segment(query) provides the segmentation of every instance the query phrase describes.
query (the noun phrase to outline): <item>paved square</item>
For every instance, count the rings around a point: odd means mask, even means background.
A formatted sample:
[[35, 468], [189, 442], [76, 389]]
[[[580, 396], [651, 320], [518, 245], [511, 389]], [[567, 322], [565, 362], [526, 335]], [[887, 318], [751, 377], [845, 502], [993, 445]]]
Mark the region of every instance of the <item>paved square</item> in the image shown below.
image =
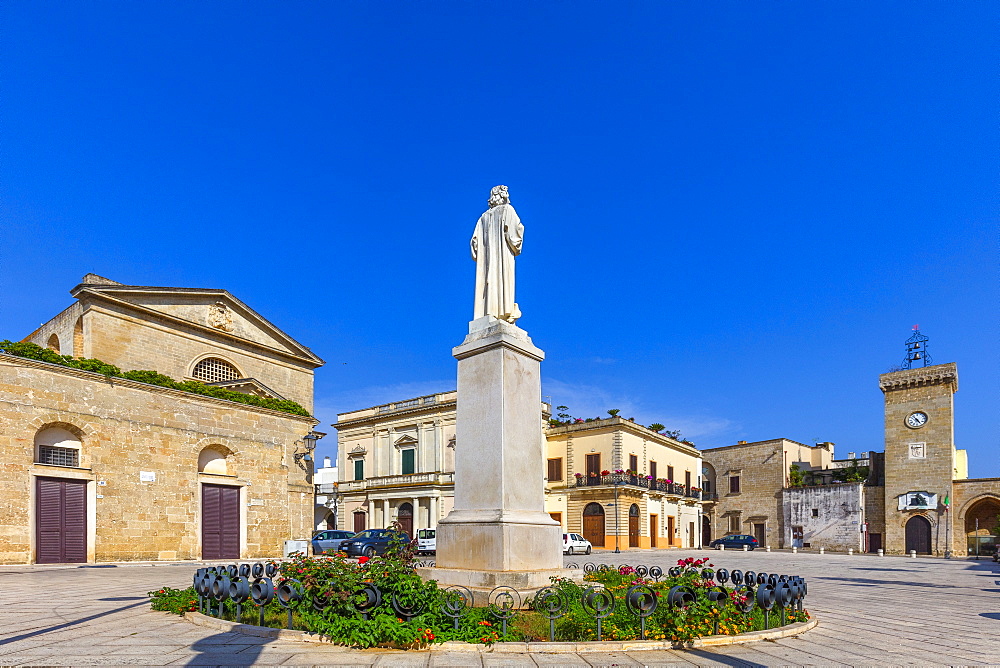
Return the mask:
[[717, 649], [578, 654], [485, 654], [450, 652], [381, 652], [285, 641], [272, 641], [205, 629], [168, 614], [149, 610], [146, 592], [163, 586], [186, 587], [196, 565], [120, 565], [114, 568], [0, 567], [0, 665], [193, 665], [482, 666], [620, 666], [935, 665], [1000, 665], [1000, 566], [989, 561], [891, 557], [744, 552], [628, 550], [617, 555], [603, 552], [586, 557], [567, 557], [566, 562], [672, 566], [679, 557], [710, 556], [717, 567], [804, 576], [809, 584], [808, 609], [821, 620], [818, 627], [799, 637]]

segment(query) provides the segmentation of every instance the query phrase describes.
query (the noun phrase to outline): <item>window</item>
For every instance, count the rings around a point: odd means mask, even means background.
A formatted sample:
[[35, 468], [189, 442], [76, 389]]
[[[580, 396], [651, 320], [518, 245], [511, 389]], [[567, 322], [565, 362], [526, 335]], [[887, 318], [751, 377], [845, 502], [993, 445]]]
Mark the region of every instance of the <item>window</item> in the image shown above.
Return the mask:
[[657, 463], [654, 461], [649, 461], [649, 475], [655, 480], [657, 477]]
[[415, 473], [415, 448], [408, 448], [401, 451], [401, 473], [405, 475]]
[[711, 483], [710, 481], [706, 479], [702, 482], [703, 491], [707, 493], [711, 493], [712, 492]]
[[558, 481], [562, 481], [563, 477], [562, 472], [562, 458], [551, 458], [547, 460], [548, 468], [548, 473], [547, 477], [549, 482]]
[[812, 517], [817, 517], [819, 516], [819, 512], [818, 509], [814, 508], [811, 511]]
[[218, 358], [210, 357], [201, 360], [195, 365], [192, 375], [195, 379], [208, 383], [234, 380], [240, 378], [241, 374], [233, 365], [226, 361]]
[[629, 454], [629, 464], [628, 469], [634, 473], [638, 473], [638, 459], [637, 455]]
[[729, 477], [730, 487], [730, 494], [736, 494], [740, 493], [740, 475], [732, 475]]
[[739, 515], [729, 515], [729, 532], [738, 532], [740, 528], [740, 519]]
[[674, 476], [674, 467], [672, 466], [668, 466], [667, 469], [667, 479], [673, 482], [676, 482]]
[[50, 465], [70, 467], [80, 467], [80, 456], [82, 443], [76, 433], [68, 428], [77, 429], [65, 424], [66, 428], [59, 426], [53, 426], [45, 428], [37, 432], [34, 439], [35, 451], [35, 462]]
[[78, 450], [74, 448], [40, 445], [39, 450], [38, 463], [68, 467], [78, 467]]
[[364, 480], [364, 459], [356, 459], [354, 462], [354, 480]]
[[224, 475], [228, 474], [227, 465], [227, 457], [230, 452], [219, 445], [205, 447], [199, 454], [198, 463], [198, 468], [199, 472], [211, 474]]

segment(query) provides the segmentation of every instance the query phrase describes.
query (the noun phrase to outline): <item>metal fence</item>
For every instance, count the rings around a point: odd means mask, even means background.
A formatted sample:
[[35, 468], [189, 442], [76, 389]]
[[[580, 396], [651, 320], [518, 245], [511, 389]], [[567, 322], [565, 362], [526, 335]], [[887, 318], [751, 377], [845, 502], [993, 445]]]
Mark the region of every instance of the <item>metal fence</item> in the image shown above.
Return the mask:
[[[777, 608], [781, 626], [785, 626], [787, 613], [793, 610], [802, 611], [808, 587], [802, 577], [748, 571], [676, 566], [665, 571], [658, 566], [636, 566], [584, 563], [583, 570], [586, 574], [616, 570], [623, 575], [634, 574], [655, 584], [665, 577], [673, 578], [692, 573], [715, 584], [708, 587], [673, 586], [664, 595], [647, 584], [633, 584], [625, 594], [623, 604], [627, 613], [640, 621], [640, 639], [646, 639], [646, 621], [663, 605], [681, 609], [701, 600], [720, 610], [730, 606], [748, 615], [756, 608], [763, 612], [763, 629], [771, 628], [771, 615]], [[320, 614], [327, 606], [327, 598], [339, 592], [332, 581], [326, 589], [307, 595], [304, 585], [296, 579], [281, 577], [276, 563], [257, 563], [199, 568], [194, 575], [194, 587], [197, 593], [199, 612], [224, 619], [226, 608], [233, 609], [232, 620], [243, 623], [245, 613], [257, 607], [257, 625], [264, 626], [265, 607], [275, 601], [287, 612], [286, 628], [293, 629], [293, 610], [307, 604]], [[553, 587], [543, 588], [526, 602], [514, 588], [502, 586], [490, 591], [486, 607], [506, 635], [509, 622], [525, 604], [549, 620], [549, 640], [554, 642], [556, 622], [568, 612], [572, 602], [565, 592]], [[355, 591], [350, 592], [350, 605], [359, 617], [367, 620], [376, 609], [387, 606], [398, 617], [408, 621], [428, 611], [428, 603], [403, 601], [393, 594], [387, 595], [372, 583], [364, 583]], [[602, 621], [612, 615], [620, 604], [610, 591], [595, 583], [583, 590], [579, 601], [583, 609], [595, 619], [597, 639], [602, 640]], [[440, 612], [452, 619], [455, 629], [473, 604], [473, 593], [465, 587], [452, 586], [444, 589], [445, 594], [437, 604]], [[719, 624], [716, 618], [713, 633], [718, 634]], [[567, 564], [567, 568], [579, 568], [578, 564]], [[428, 565], [434, 562], [423, 562], [415, 565]]]

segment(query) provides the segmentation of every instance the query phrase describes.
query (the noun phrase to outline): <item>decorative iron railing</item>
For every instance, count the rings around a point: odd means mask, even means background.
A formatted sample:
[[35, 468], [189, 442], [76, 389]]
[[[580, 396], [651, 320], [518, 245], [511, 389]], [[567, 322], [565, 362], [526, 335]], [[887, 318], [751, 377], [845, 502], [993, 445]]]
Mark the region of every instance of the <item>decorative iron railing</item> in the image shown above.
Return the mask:
[[[704, 600], [719, 610], [731, 606], [744, 613], [751, 613], [755, 608], [762, 611], [763, 629], [771, 629], [771, 614], [777, 607], [781, 626], [785, 625], [788, 611], [802, 611], [808, 587], [802, 577], [733, 570], [677, 566], [667, 569], [666, 576], [674, 578], [687, 574], [695, 574], [716, 584], [709, 587], [673, 586], [663, 595], [648, 584], [633, 584], [626, 592], [623, 602], [626, 612], [640, 621], [640, 639], [646, 639], [646, 620], [662, 605], [685, 608]], [[247, 612], [256, 612], [257, 625], [264, 626], [265, 608], [275, 602], [287, 613], [284, 627], [294, 629], [293, 610], [307, 605], [317, 612], [323, 612], [334, 597], [342, 592], [332, 580], [324, 587], [310, 591], [297, 579], [281, 577], [278, 565], [273, 562], [199, 568], [194, 575], [199, 611], [208, 615], [243, 623]], [[508, 623], [526, 603], [549, 621], [549, 641], [555, 641], [555, 621], [567, 613], [572, 602], [566, 593], [553, 587], [540, 589], [530, 601], [524, 601], [515, 589], [502, 586], [492, 590], [485, 602], [490, 615], [498, 622], [506, 636]], [[353, 611], [363, 619], [369, 619], [372, 612], [381, 607], [407, 621], [429, 611], [428, 603], [402, 601], [396, 595], [386, 595], [374, 583], [366, 582], [347, 592]], [[583, 590], [580, 601], [582, 608], [595, 619], [597, 639], [602, 640], [602, 621], [612, 614], [618, 602], [611, 592], [598, 584]], [[435, 605], [441, 613], [452, 619], [457, 630], [461, 618], [473, 604], [473, 592], [461, 586], [450, 586]], [[634, 574], [647, 582], [659, 583], [665, 573], [660, 567], [584, 563], [584, 573], [615, 570], [624, 575]], [[719, 629], [717, 620], [713, 631], [718, 636]], [[578, 568], [577, 564], [567, 564], [567, 568]], [[433, 565], [432, 561], [415, 565]]]
[[698, 488], [687, 487], [683, 484], [652, 479], [641, 475], [619, 474], [609, 474], [605, 475], [582, 475], [575, 478], [575, 487], [585, 487], [619, 485], [627, 485], [679, 496], [700, 499], [703, 493]]

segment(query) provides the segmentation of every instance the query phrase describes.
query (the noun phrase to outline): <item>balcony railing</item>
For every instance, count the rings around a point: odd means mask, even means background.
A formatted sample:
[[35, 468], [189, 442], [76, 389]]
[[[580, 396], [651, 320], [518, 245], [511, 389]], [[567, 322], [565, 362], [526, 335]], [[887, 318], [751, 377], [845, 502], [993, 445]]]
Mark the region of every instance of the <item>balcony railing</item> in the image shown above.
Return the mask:
[[608, 474], [610, 475], [582, 476], [575, 478], [575, 487], [587, 487], [613, 485], [626, 485], [657, 491], [668, 494], [698, 499], [703, 498], [703, 492], [694, 488], [689, 488], [682, 484], [652, 480], [642, 476], [623, 474]]
[[338, 490], [336, 483], [322, 483], [318, 484], [315, 484], [315, 493], [318, 495], [331, 495], [335, 494]]
[[373, 477], [362, 480], [346, 481], [339, 483], [339, 491], [343, 493], [368, 489], [374, 489], [391, 487], [425, 485], [430, 484], [449, 485], [454, 483], [454, 474], [450, 472], [430, 472], [422, 473]]

